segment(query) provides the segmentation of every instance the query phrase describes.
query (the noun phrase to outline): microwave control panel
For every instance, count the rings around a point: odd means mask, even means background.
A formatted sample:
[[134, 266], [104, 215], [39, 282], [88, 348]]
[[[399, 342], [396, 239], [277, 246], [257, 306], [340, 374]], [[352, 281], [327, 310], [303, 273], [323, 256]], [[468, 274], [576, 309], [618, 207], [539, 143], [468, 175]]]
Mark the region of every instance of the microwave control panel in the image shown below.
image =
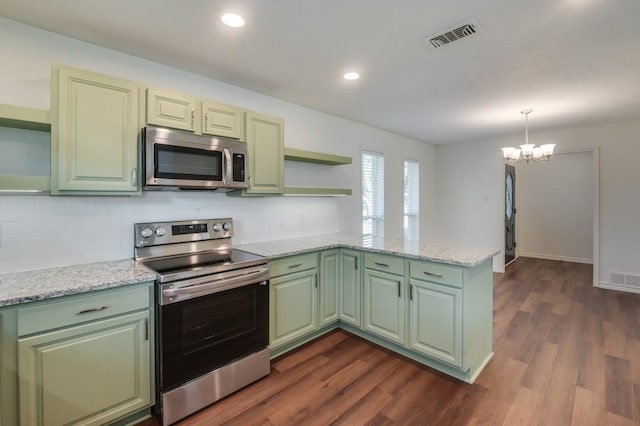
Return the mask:
[[245, 182], [245, 154], [233, 153], [232, 158], [232, 165], [233, 169], [232, 174], [232, 180], [235, 182]]

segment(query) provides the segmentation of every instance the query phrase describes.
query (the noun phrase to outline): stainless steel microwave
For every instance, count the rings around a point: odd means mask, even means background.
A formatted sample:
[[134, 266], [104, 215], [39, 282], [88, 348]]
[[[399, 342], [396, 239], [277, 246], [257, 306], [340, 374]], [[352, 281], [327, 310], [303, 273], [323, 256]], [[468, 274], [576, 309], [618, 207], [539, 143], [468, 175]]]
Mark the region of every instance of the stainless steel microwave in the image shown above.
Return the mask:
[[199, 135], [182, 131], [151, 126], [147, 126], [143, 131], [144, 148], [143, 153], [143, 161], [145, 181], [143, 189], [147, 190], [170, 189], [185, 189], [229, 191], [248, 187], [248, 178], [246, 174], [247, 164], [247, 142], [227, 138]]

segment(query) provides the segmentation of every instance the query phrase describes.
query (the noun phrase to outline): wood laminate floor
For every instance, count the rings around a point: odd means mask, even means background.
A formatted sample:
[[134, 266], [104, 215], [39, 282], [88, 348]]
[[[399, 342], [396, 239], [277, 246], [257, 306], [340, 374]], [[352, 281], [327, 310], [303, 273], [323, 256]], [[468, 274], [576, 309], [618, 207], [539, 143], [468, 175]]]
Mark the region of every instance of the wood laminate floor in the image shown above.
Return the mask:
[[[274, 361], [270, 376], [183, 420], [179, 425], [361, 425], [640, 425], [640, 295], [592, 288], [592, 265], [521, 258], [508, 267], [506, 274], [494, 274], [494, 357], [473, 385], [466, 384], [399, 356], [343, 331], [336, 331]], [[151, 419], [142, 425], [156, 425]]]

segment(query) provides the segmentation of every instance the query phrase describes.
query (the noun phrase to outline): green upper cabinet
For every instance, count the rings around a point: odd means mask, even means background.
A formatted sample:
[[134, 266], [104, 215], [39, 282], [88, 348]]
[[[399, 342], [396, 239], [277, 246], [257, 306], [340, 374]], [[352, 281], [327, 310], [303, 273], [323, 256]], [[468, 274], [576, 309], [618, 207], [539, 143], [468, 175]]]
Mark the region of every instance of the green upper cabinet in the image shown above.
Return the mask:
[[320, 315], [319, 322], [319, 326], [323, 326], [336, 321], [339, 319], [339, 304], [338, 289], [340, 281], [339, 276], [339, 249], [321, 251], [320, 260], [320, 268], [319, 301], [319, 311]]
[[181, 93], [162, 89], [148, 88], [146, 92], [146, 122], [149, 124], [193, 132], [197, 134], [205, 134], [240, 139], [244, 139], [244, 109], [208, 100], [200, 99], [196, 97]]
[[55, 66], [52, 73], [51, 144], [52, 155], [51, 180], [51, 190], [52, 194], [73, 193], [111, 193], [115, 194], [140, 193], [138, 178], [139, 104], [140, 88], [137, 83], [87, 71], [63, 66]]
[[202, 133], [244, 140], [244, 111], [236, 107], [212, 101], [202, 101]]
[[198, 128], [196, 125], [197, 111], [199, 102], [197, 98], [192, 96], [176, 92], [160, 89], [148, 88], [146, 92], [146, 122], [149, 124], [194, 132]]
[[246, 140], [248, 144], [249, 184], [246, 194], [282, 194], [284, 186], [284, 120], [281, 118], [269, 116], [253, 112], [246, 112]]

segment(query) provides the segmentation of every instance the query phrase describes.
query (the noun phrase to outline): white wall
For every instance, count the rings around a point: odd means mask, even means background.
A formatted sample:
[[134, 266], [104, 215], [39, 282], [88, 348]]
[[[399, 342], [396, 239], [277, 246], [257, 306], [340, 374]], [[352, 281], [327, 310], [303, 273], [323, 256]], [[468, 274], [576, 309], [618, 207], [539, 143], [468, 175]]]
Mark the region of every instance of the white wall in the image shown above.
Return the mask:
[[[599, 269], [599, 283], [605, 285], [610, 282], [610, 272], [640, 275], [640, 267], [640, 189], [640, 121], [628, 122], [561, 130], [542, 133], [530, 133], [531, 141], [537, 143], [556, 143], [558, 152], [599, 147], [599, 173], [600, 187], [599, 222], [600, 226]], [[522, 141], [520, 136], [437, 147], [437, 175], [436, 179], [438, 204], [436, 216], [439, 240], [455, 240], [493, 247], [503, 247], [503, 165], [499, 147], [519, 145]], [[502, 253], [494, 258], [494, 271], [504, 271], [504, 259]]]
[[593, 208], [594, 186], [593, 153], [589, 152], [561, 153], [554, 155], [552, 161], [539, 163], [521, 163], [517, 166], [516, 183], [516, 238], [519, 256], [587, 263], [593, 263]]
[[[85, 43], [8, 20], [0, 18], [0, 31], [2, 66], [0, 70], [0, 103], [50, 109], [50, 70], [52, 64], [60, 63], [137, 81], [153, 86], [185, 92], [285, 118], [285, 146], [332, 153], [353, 157], [354, 165], [330, 167], [285, 162], [285, 184], [304, 186], [352, 187], [353, 196], [341, 198], [262, 198], [238, 199], [210, 193], [145, 193], [140, 197], [48, 197], [0, 196], [0, 272], [4, 272], [93, 261], [132, 257], [132, 230], [134, 222], [230, 216], [236, 220], [235, 243], [249, 242], [341, 231], [360, 232], [361, 211], [359, 170], [361, 147], [372, 147], [386, 154], [386, 236], [402, 237], [402, 155], [421, 160], [422, 182], [421, 191], [422, 205], [421, 230], [425, 236], [432, 236], [435, 211], [432, 201], [435, 197], [434, 148], [426, 144], [183, 71]], [[37, 146], [30, 146], [22, 152], [40, 157], [38, 174], [47, 175], [46, 152], [42, 152], [43, 134], [9, 130], [0, 132], [0, 152], [20, 157], [16, 144], [37, 140]], [[22, 168], [16, 165], [25, 158], [9, 161], [4, 157], [0, 164], [0, 174], [19, 173]], [[35, 173], [27, 169], [24, 174]]]

